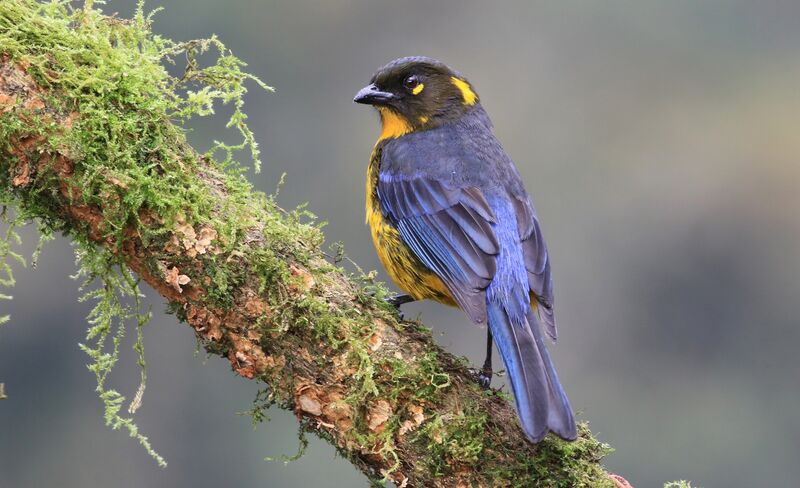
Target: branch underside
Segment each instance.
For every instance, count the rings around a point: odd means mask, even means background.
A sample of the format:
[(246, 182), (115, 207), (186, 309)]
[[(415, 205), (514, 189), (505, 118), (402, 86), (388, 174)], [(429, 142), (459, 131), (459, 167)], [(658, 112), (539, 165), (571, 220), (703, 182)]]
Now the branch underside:
[[(577, 442), (569, 443), (550, 437), (536, 446), (527, 442), (505, 395), (481, 389), (466, 362), (437, 347), (427, 329), (416, 323), (398, 321), (392, 307), (382, 302), (385, 290), (378, 285), (375, 295), (324, 258), (320, 231), (278, 208), (270, 199), (251, 190), (242, 179), (192, 150), (177, 130), (169, 154), (142, 154), (141, 166), (148, 168), (123, 179), (111, 160), (101, 164), (81, 154), (73, 143), (92, 121), (85, 121), (80, 98), (61, 90), (55, 72), (44, 76), (41, 66), (33, 67), (19, 56), (3, 52), (0, 45), (0, 173), (5, 190), (28, 217), (111, 254), (167, 300), (179, 319), (193, 328), (208, 352), (228, 358), (235, 373), (267, 384), (271, 401), (294, 411), (304, 428), (325, 438), (372, 479), (388, 478), (399, 486), (431, 487), (482, 486), (615, 486), (599, 461), (609, 449), (595, 440), (584, 424)], [(199, 207), (190, 202), (167, 204), (153, 196), (130, 197), (153, 182), (149, 179), (172, 180), (177, 188), (200, 188), (207, 199)], [(137, 111), (136, 104), (115, 103), (116, 110)], [(159, 123), (172, 126), (166, 116)]]

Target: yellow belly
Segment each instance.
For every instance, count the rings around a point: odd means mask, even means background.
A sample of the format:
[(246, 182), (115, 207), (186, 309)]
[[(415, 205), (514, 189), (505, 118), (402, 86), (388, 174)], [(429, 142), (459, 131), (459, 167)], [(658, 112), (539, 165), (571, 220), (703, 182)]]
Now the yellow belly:
[(398, 231), (382, 214), (377, 197), (377, 186), (379, 166), (380, 148), (376, 147), (371, 159), (367, 174), (366, 198), (366, 208), (367, 222), (370, 226), (373, 242), (380, 260), (394, 282), (404, 291), (416, 299), (432, 299), (452, 306), (456, 305), (444, 283), (419, 260), (410, 248), (403, 243)]

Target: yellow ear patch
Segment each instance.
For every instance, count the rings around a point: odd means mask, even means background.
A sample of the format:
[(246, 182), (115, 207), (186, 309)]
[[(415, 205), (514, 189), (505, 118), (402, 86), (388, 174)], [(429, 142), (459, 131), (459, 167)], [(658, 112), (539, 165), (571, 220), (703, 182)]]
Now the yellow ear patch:
[(419, 83), (418, 85), (413, 88), (412, 93), (413, 95), (417, 95), (422, 92), (424, 88), (424, 84), (423, 83)]
[(378, 107), (381, 118), (382, 126), (382, 130), (378, 140), (379, 141), (392, 138), (396, 138), (406, 134), (412, 131), (412, 128), (408, 120), (396, 112), (385, 107)]
[(462, 95), (465, 105), (474, 105), (478, 99), (477, 95), (471, 88), (469, 84), (465, 81), (456, 77), (451, 77), (452, 83), (458, 88)]

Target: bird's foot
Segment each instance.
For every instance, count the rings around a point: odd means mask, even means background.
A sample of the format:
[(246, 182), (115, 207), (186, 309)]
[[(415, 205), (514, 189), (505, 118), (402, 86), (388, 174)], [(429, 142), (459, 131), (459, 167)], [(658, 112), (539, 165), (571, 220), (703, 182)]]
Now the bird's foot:
[(478, 376), (478, 382), (480, 386), (484, 389), (489, 389), (490, 387), (493, 374), (491, 368), (488, 369), (484, 368), (479, 371)]
[(385, 301), (399, 309), (401, 305), (415, 301), (413, 297), (407, 294), (398, 294), (386, 298)]
[(413, 297), (407, 294), (399, 294), (385, 297), (384, 299), (385, 302), (395, 307), (399, 320), (402, 321), (404, 320), (404, 315), (400, 309), (401, 305), (415, 301)]

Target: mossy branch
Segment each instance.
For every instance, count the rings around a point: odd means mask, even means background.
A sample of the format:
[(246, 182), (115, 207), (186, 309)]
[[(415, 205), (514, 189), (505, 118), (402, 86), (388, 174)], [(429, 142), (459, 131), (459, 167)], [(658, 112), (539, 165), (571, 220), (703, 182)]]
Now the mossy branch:
[[(570, 443), (549, 437), (536, 446), (527, 442), (506, 395), (480, 389), (466, 362), (437, 347), (427, 329), (417, 323), (399, 321), (392, 308), (384, 303), (385, 288), (366, 277), (353, 278), (327, 260), (320, 248), (324, 236), (303, 211), (283, 212), (271, 198), (252, 189), (233, 160), (233, 151), (248, 146), (254, 159), (259, 155), (240, 104), (244, 81), (255, 79), (241, 71), (243, 64), (215, 40), (178, 44), (153, 35), (141, 7), (131, 22), (102, 16), (90, 3), (78, 10), (63, 1), (5, 0), (0, 3), (0, 199), (15, 210), (15, 222), (36, 221), (47, 235), (57, 230), (77, 242), (85, 279), (102, 283), (90, 296), (99, 300), (89, 334), (104, 339), (114, 327), (110, 321), (133, 316), (140, 332), (144, 321), (138, 308), (127, 309), (121, 294), (138, 297), (138, 280), (144, 281), (165, 298), (178, 318), (193, 328), (207, 351), (227, 358), (236, 374), (265, 383), (253, 413), (260, 420), (265, 406), (275, 404), (294, 411), (303, 429), (326, 439), (373, 480), (390, 479), (400, 486), (536, 486), (589, 487), (618, 486), (599, 463), (610, 448), (596, 441), (583, 423), (578, 441)], [(242, 145), (218, 144), (203, 156), (188, 146), (181, 123), (190, 116), (211, 113), (215, 102), (232, 103), (236, 111), (230, 123), (243, 137)], [(103, 343), (85, 348), (94, 359), (100, 394), (112, 396), (113, 418), (119, 419), (120, 395), (103, 387), (108, 364), (114, 362), (121, 331), (112, 333), (113, 352), (103, 353)], [(181, 77), (171, 77), (163, 66), (181, 53), (188, 53), (187, 72)], [(219, 62), (208, 68), (198, 67), (195, 54), (211, 46), (219, 50)], [(112, 422), (115, 427), (123, 426), (142, 440), (134, 426)], [(226, 156), (221, 162), (213, 157), (218, 150)]]

